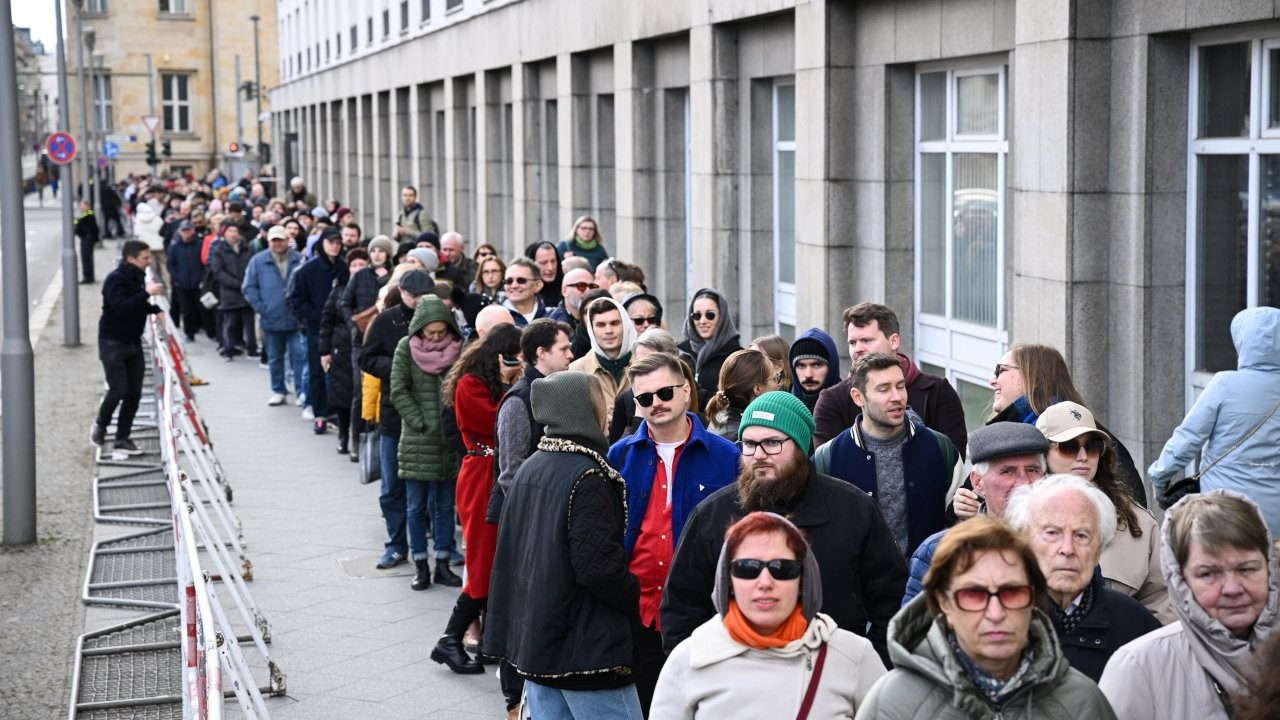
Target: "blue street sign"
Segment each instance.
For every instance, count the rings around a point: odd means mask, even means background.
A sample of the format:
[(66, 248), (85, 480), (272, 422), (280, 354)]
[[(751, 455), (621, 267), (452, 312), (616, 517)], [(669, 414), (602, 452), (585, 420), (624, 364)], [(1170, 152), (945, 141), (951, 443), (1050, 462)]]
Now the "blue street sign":
[(106, 158), (115, 159), (119, 153), (119, 146), (114, 142), (108, 141), (104, 143), (103, 150), (103, 154)]

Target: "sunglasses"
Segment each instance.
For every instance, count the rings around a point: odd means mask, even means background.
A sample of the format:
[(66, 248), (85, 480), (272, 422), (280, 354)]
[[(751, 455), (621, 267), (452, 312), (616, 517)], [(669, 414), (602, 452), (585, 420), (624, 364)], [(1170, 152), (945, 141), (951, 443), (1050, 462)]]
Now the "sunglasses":
[(522, 286), (533, 281), (529, 278), (519, 277), (506, 277), (503, 284), (506, 285), (517, 284)]
[(1062, 455), (1072, 457), (1077, 456), (1082, 446), (1089, 456), (1097, 456), (1102, 454), (1105, 450), (1107, 444), (1105, 440), (1096, 436), (1093, 436), (1082, 442), (1080, 438), (1076, 438), (1069, 440), (1060, 442), (1052, 443), (1058, 452)]
[(570, 283), (564, 287), (571, 287), (576, 289), (580, 292), (585, 292), (591, 289), (598, 289), (599, 285), (593, 282), (579, 282), (575, 283)]
[(715, 321), (717, 317), (717, 311), (708, 311), (704, 313), (697, 311), (695, 311), (690, 314), (690, 319), (694, 322), (700, 322), (705, 315), (706, 319), (709, 321)]
[(741, 558), (730, 562), (730, 573), (733, 577), (746, 580), (752, 580), (758, 578), (763, 570), (767, 568), (771, 577), (775, 580), (786, 581), (798, 579), (801, 575), (802, 565), (799, 560), (787, 559), (777, 559), (766, 561), (750, 558)]
[(995, 367), (994, 377), (999, 378), (1005, 371), (1010, 370), (1015, 370), (1020, 369), (1016, 366), (998, 363)]
[(655, 315), (650, 316), (632, 316), (631, 319), (634, 325), (638, 326), (643, 325), (649, 326), (650, 325), (658, 325), (660, 322), (660, 318)]
[(660, 388), (653, 392), (641, 393), (634, 396), (635, 402), (641, 407), (647, 408), (651, 406), (655, 397), (664, 402), (668, 402), (672, 400), (676, 389), (682, 388), (685, 384), (681, 384), (668, 386)]
[(959, 609), (970, 612), (984, 611), (988, 606), (992, 596), (997, 597), (1002, 607), (1008, 610), (1020, 610), (1029, 607), (1032, 602), (1032, 588), (1028, 585), (1007, 585), (992, 591), (982, 587), (968, 587), (957, 589), (951, 592), (952, 599)]

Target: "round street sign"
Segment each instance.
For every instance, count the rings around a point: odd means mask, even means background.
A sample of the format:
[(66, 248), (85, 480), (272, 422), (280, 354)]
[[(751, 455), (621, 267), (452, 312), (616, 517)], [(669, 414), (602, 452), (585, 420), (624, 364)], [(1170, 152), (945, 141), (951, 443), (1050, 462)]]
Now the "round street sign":
[(77, 152), (77, 145), (75, 140), (68, 132), (57, 131), (49, 135), (45, 145), (45, 148), (50, 159), (57, 164), (66, 165), (73, 161)]

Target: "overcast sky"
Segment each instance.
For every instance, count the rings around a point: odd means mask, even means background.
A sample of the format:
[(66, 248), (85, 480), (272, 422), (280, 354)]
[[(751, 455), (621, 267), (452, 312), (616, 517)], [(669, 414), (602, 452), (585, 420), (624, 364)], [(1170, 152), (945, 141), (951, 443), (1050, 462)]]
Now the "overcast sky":
[(30, 0), (23, 2), (12, 2), (12, 22), (15, 26), (32, 28), (32, 38), (44, 42), (47, 52), (52, 53), (56, 52), (56, 40), (54, 4), (51, 0)]

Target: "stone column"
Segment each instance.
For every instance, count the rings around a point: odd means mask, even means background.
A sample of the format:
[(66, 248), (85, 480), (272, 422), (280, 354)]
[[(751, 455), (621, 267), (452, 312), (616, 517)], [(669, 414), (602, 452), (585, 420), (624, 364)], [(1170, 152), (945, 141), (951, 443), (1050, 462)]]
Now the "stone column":
[(528, 168), (536, 164), (538, 158), (529, 156), (539, 146), (537, 142), (529, 143), (527, 133), (533, 132), (541, 124), (529, 122), (529, 113), (536, 111), (537, 101), (530, 102), (527, 97), (528, 89), (527, 66), (521, 62), (510, 67), (512, 88), (512, 149), (510, 161), (512, 165), (512, 236), (507, 247), (501, 248), (503, 258), (507, 257), (526, 239), (530, 242), (541, 237), (535, 232), (531, 232), (531, 225), (536, 227), (536, 211), (527, 205), (534, 201), (530, 196), (532, 185), (527, 175)]
[(489, 197), (489, 189), (493, 180), (487, 171), (489, 159), (494, 150), (490, 148), (489, 130), (492, 123), (489, 114), (491, 94), (497, 95), (497, 79), (489, 77), (486, 71), (480, 70), (474, 73), (475, 124), (472, 142), (475, 151), (470, 160), (474, 172), (475, 184), (471, 189), (472, 197), (472, 206), (475, 210), (475, 216), (471, 220), (467, 241), (472, 251), (480, 242), (486, 242), (490, 232), (490, 213), (493, 199)]
[(658, 234), (654, 215), (657, 208), (656, 181), (653, 164), (656, 157), (656, 105), (659, 95), (654, 89), (654, 60), (651, 46), (627, 41), (614, 45), (614, 136), (620, 140), (615, 143), (616, 199), (616, 224), (611, 242), (617, 256), (638, 263), (650, 274), (650, 291), (665, 289), (668, 271), (676, 269), (683, 278), (683, 267), (669, 268), (660, 264)]
[(738, 161), (738, 103), (736, 73), (737, 40), (732, 30), (709, 25), (698, 25), (690, 29), (690, 84), (693, 198), (692, 203), (693, 265), (694, 291), (700, 287), (737, 288), (739, 208), (736, 176)]
[[(591, 206), (591, 160), (592, 140), (591, 136), (589, 79), (586, 59), (572, 54), (557, 55), (556, 79), (558, 144), (559, 150), (559, 226), (568, 231), (573, 221)], [(606, 234), (610, 230), (601, 228)]]

